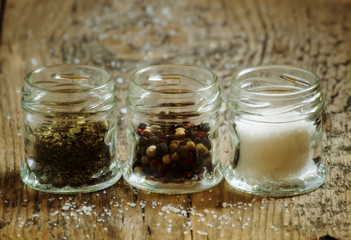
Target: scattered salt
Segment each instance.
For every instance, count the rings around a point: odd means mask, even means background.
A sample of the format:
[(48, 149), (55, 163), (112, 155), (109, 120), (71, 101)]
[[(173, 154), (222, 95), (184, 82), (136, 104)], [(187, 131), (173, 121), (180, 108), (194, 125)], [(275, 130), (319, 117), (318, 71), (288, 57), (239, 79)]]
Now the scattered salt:
[(127, 113), (127, 109), (124, 107), (120, 109), (120, 111), (122, 114), (126, 114)]
[(37, 66), (38, 64), (37, 60), (35, 58), (31, 58), (31, 63), (33, 66)]
[(52, 213), (49, 215), (53, 216), (58, 214), (59, 212), (60, 211), (56, 211)]
[(124, 81), (125, 80), (121, 77), (118, 77), (117, 80), (118, 83), (123, 83)]
[(196, 233), (200, 235), (208, 235), (208, 233), (200, 231), (201, 230), (197, 230)]
[(70, 206), (68, 205), (64, 205), (61, 209), (65, 211), (69, 210)]

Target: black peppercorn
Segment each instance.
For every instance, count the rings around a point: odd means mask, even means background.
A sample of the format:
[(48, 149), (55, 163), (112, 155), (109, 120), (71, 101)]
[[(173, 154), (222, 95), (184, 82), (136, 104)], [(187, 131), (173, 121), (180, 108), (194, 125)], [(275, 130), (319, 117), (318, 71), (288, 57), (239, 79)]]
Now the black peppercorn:
[(201, 123), (199, 127), (200, 131), (209, 132), (210, 130), (210, 128), (209, 123)]
[(158, 156), (162, 156), (168, 153), (168, 147), (167, 143), (163, 142), (162, 142), (156, 145), (156, 155)]
[(139, 128), (143, 130), (147, 127), (147, 124), (143, 123), (141, 123), (138, 125), (138, 129)]

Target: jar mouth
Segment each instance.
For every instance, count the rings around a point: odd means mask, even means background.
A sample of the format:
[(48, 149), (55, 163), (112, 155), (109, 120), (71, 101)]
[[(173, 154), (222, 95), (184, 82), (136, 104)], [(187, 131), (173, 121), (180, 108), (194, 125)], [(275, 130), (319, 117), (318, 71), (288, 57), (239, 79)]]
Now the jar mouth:
[[(319, 89), (320, 85), (320, 79), (316, 74), (308, 70), (300, 68), (284, 65), (270, 65), (266, 66), (253, 67), (245, 69), (234, 75), (231, 86), (233, 87), (241, 92), (245, 95), (250, 95), (256, 97), (290, 98), (299, 97), (302, 95), (307, 95)], [(268, 80), (271, 82), (264, 82)]]
[[(199, 85), (194, 91), (198, 92), (205, 91), (217, 85), (218, 78), (214, 73), (209, 70), (205, 68), (190, 65), (174, 64), (163, 64), (143, 68), (133, 73), (130, 78), (132, 83), (141, 88), (147, 91), (159, 93), (170, 94), (183, 94), (190, 93), (185, 90), (182, 91), (181, 89), (177, 90), (172, 88), (180, 84), (180, 80), (182, 77), (190, 79), (199, 83)], [(202, 78), (196, 78), (184, 73), (195, 72), (199, 75), (201, 74), (205, 77), (205, 81), (198, 81)], [(154, 87), (161, 83), (166, 87), (168, 87), (168, 91), (162, 90), (156, 87)]]
[(115, 107), (117, 100), (115, 93), (116, 88), (111, 76), (107, 71), (99, 67), (85, 65), (71, 64), (59, 64), (57, 65), (45, 66), (28, 73), (24, 80), (24, 85), (22, 89), (22, 98), (21, 105), (24, 110), (37, 113), (48, 114), (61, 114), (59, 115), (72, 114), (83, 115), (87, 113), (92, 114), (109, 111)]
[[(74, 93), (87, 92), (101, 89), (107, 86), (112, 80), (112, 76), (107, 71), (102, 68), (96, 66), (92, 66), (79, 64), (55, 64), (57, 65), (44, 66), (34, 70), (30, 72), (25, 76), (24, 80), (25, 84), (31, 88), (47, 92), (58, 93)], [(88, 74), (93, 72), (94, 74)], [(95, 74), (95, 77), (91, 76)]]

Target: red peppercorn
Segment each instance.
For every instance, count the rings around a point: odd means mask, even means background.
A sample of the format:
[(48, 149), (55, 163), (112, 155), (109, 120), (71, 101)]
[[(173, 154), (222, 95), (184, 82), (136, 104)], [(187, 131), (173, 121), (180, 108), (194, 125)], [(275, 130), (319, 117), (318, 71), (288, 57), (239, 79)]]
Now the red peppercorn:
[(197, 132), (200, 137), (206, 134), (206, 132), (202, 131), (197, 131)]
[(187, 123), (186, 126), (189, 127), (193, 127), (195, 125), (191, 123)]
[(144, 133), (143, 129), (139, 128), (138, 127), (137, 131), (140, 135), (144, 135)]

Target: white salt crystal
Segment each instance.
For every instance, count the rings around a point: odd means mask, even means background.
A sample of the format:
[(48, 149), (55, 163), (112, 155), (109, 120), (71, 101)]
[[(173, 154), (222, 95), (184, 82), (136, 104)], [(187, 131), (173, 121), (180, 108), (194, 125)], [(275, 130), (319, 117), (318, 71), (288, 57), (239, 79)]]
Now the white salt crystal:
[(121, 77), (118, 77), (117, 80), (118, 83), (123, 83), (124, 81), (125, 80)]
[(31, 63), (33, 66), (37, 66), (38, 64), (37, 60), (35, 58), (31, 58)]
[(56, 211), (52, 213), (49, 215), (53, 216), (58, 214), (59, 212), (60, 211)]
[(136, 208), (136, 203), (131, 203), (127, 202), (127, 206), (128, 204), (129, 206), (134, 208), (135, 206)]
[(61, 209), (65, 211), (69, 210), (70, 206), (68, 205), (64, 205)]
[(120, 109), (120, 111), (122, 114), (126, 114), (127, 113), (127, 109), (124, 107)]
[(200, 235), (208, 235), (208, 233), (200, 231), (201, 230), (197, 230), (196, 233)]

